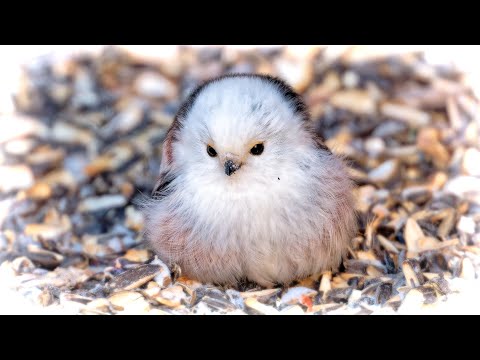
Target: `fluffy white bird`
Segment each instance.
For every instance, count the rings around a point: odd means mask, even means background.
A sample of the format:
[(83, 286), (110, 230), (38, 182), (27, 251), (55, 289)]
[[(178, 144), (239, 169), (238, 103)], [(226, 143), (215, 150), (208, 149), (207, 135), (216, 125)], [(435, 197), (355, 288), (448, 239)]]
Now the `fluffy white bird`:
[(353, 185), (343, 161), (332, 154), (312, 128), (305, 104), (292, 88), (279, 79), (268, 76), (235, 74), (210, 80), (195, 90), (188, 98), (178, 112), (164, 142), (160, 176), (152, 197), (145, 205), (146, 223), (146, 239), (159, 257), (169, 265), (178, 264), (185, 275), (203, 282), (232, 285), (247, 279), (267, 287), (277, 284), (284, 284), (339, 265), (357, 228), (352, 191)]

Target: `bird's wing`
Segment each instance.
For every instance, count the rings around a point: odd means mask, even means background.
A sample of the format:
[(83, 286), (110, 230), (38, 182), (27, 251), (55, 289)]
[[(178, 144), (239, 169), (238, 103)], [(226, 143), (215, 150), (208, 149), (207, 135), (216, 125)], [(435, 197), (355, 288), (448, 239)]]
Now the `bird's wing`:
[(174, 179), (170, 172), (162, 172), (159, 177), (154, 187), (152, 192), (152, 196), (156, 199), (160, 199), (168, 195), (170, 191), (170, 188), (168, 187)]
[(172, 145), (177, 131), (179, 126), (178, 118), (175, 118), (174, 123), (168, 132), (163, 144), (162, 149), (162, 159), (160, 169), (160, 174), (158, 179), (153, 189), (152, 194), (153, 198), (162, 198), (168, 195), (168, 191), (167, 187), (174, 180), (173, 169), (174, 167), (173, 162)]

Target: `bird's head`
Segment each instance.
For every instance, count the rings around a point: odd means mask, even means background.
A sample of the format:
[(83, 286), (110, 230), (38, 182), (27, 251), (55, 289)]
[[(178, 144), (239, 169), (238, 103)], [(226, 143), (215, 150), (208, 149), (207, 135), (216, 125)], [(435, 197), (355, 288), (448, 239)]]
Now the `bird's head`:
[(291, 170), (299, 166), (309, 153), (314, 152), (314, 141), (306, 124), (308, 117), (304, 104), (299, 96), (284, 82), (276, 78), (260, 75), (228, 75), (208, 82), (195, 90), (187, 99), (179, 111), (166, 142), (167, 161), (182, 172), (191, 180), (201, 179), (212, 182), (247, 183), (257, 179), (277, 181)]

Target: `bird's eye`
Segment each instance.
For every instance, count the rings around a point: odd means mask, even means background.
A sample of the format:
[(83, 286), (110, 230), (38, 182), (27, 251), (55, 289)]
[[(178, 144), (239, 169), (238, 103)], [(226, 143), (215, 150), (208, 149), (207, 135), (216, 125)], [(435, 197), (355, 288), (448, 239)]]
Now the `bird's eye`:
[(217, 156), (217, 153), (215, 149), (209, 145), (207, 145), (207, 152), (209, 156), (213, 157)]
[(256, 144), (255, 146), (251, 148), (250, 153), (253, 155), (261, 155), (264, 150), (264, 146), (261, 142), (260, 144)]

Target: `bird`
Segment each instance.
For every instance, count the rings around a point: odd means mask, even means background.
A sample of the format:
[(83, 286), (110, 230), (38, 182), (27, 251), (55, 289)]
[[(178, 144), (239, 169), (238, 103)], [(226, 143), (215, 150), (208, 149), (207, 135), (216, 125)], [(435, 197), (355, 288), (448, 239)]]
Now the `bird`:
[(260, 74), (229, 74), (208, 80), (193, 90), (180, 107), (164, 139), (158, 180), (148, 200), (143, 205), (146, 241), (156, 255), (169, 266), (179, 266), (183, 275), (204, 283), (234, 286), (246, 281), (268, 288), (281, 284), (287, 285), (315, 274), (338, 268), (346, 255), (357, 228), (354, 192), (355, 185), (350, 177), (345, 159), (332, 153), (312, 124), (306, 104), (290, 85), (278, 77)]

